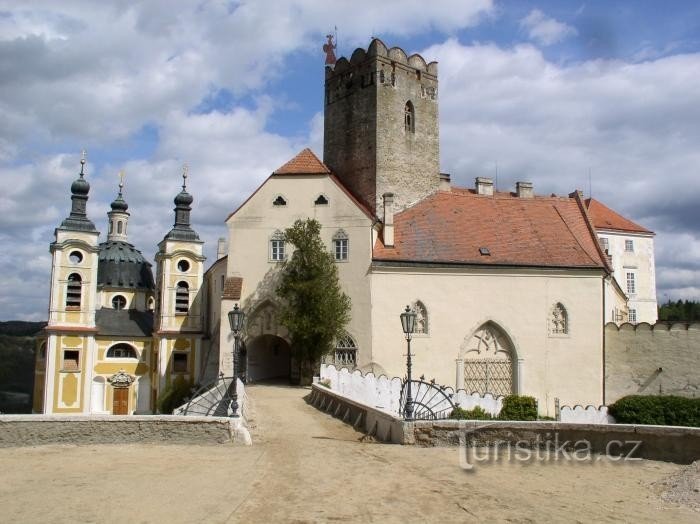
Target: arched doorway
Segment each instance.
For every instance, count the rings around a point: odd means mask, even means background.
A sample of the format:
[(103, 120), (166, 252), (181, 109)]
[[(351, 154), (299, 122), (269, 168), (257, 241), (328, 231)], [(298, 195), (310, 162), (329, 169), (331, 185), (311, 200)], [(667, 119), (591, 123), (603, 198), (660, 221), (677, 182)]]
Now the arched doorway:
[(246, 342), (245, 347), (245, 354), (241, 356), (248, 361), (244, 364), (247, 371), (247, 381), (252, 382), (269, 379), (290, 378), (291, 362), (291, 349), (289, 343), (282, 338), (275, 335), (264, 334), (256, 337)]
[(466, 338), (461, 350), (459, 361), (462, 365), (463, 381), (463, 388), (470, 393), (476, 392), (482, 395), (488, 393), (496, 396), (513, 394), (517, 392), (517, 359), (514, 345), (510, 338), (500, 326), (490, 321), (481, 325), (471, 336)]

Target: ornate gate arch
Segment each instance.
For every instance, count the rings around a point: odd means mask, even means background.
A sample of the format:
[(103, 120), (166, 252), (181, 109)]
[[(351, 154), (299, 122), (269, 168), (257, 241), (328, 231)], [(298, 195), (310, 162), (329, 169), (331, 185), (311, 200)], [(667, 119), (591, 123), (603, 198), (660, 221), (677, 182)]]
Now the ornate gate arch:
[(511, 339), (499, 325), (491, 321), (482, 324), (470, 337), (466, 338), (462, 346), (460, 356), (463, 361), (462, 369), (463, 377), (463, 387), (467, 392), (489, 393), (495, 396), (515, 394), (517, 381), (516, 372), (516, 366), (517, 360), (514, 345)]

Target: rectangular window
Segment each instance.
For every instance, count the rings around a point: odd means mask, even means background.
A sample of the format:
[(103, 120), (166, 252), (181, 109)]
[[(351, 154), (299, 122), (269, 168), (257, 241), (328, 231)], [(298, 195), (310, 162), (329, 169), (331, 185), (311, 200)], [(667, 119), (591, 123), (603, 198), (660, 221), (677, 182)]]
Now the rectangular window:
[(635, 274), (631, 272), (627, 272), (626, 275), (627, 291), (628, 295), (631, 295), (636, 293), (636, 291)]
[(188, 370), (188, 357), (187, 353), (173, 353), (173, 372), (178, 373), (186, 373)]
[(62, 370), (67, 371), (80, 371), (80, 350), (63, 350), (63, 359)]
[(629, 322), (631, 323), (635, 323), (637, 322), (637, 318), (636, 309), (629, 309)]
[(334, 242), (334, 257), (336, 261), (344, 261), (348, 260), (348, 239), (335, 239)]
[(603, 251), (607, 252), (609, 249), (609, 243), (608, 238), (604, 237), (600, 237), (599, 239), (601, 247), (602, 247)]
[(285, 257), (285, 244), (284, 240), (270, 240), (270, 259), (274, 261), (283, 261)]
[(625, 251), (628, 252), (634, 252), (634, 245), (633, 240), (625, 240)]

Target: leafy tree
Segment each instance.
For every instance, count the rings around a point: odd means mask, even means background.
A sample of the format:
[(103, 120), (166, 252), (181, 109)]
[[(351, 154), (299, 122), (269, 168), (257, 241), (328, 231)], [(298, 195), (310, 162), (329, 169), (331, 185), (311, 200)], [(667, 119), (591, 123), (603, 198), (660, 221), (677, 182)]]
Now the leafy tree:
[(315, 369), (323, 355), (330, 353), (334, 348), (334, 340), (340, 336), (350, 317), (351, 300), (341, 289), (336, 264), (320, 237), (321, 225), (315, 219), (296, 220), (294, 226), (285, 230), (285, 239), (296, 248), (291, 257), (283, 263), (281, 281), (276, 293), (285, 300), (281, 313), (281, 322), (289, 331), (293, 353), (300, 362), (301, 384), (310, 384)]

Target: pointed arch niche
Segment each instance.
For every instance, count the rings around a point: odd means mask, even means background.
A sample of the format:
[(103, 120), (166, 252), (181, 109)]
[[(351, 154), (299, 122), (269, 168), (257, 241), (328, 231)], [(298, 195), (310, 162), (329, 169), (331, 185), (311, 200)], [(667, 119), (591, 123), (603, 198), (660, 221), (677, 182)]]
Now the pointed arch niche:
[(548, 331), (550, 336), (567, 336), (569, 333), (569, 317), (568, 312), (565, 307), (561, 302), (557, 302), (552, 307), (549, 316), (549, 327)]
[(460, 350), (460, 357), (457, 361), (457, 389), (464, 389), (469, 393), (477, 392), (482, 395), (488, 393), (497, 396), (515, 394), (521, 389), (519, 379), (521, 365), (522, 361), (518, 359), (515, 347), (511, 339), (502, 327), (492, 321), (487, 321), (479, 326), (473, 333), (465, 338)]
[(421, 300), (417, 300), (412, 303), (411, 308), (416, 314), (415, 327), (415, 335), (428, 335), (430, 326), (429, 323), (428, 310), (424, 304)]

